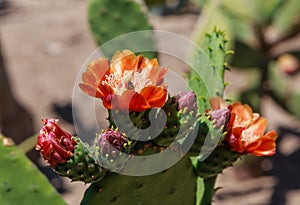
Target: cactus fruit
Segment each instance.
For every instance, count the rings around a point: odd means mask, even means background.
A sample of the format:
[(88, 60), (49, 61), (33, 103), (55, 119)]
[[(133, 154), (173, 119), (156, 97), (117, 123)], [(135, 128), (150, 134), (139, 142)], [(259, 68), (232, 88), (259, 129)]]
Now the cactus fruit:
[(80, 205), (92, 205), (109, 204), (122, 205), (126, 204), (135, 205), (141, 204), (145, 205), (156, 204), (190, 205), (194, 205), (196, 201), (196, 197), (195, 193), (196, 189), (196, 179), (190, 159), (185, 157), (172, 167), (160, 173), (152, 175), (135, 177), (136, 176), (127, 176), (111, 173), (102, 180), (100, 182), (92, 184), (85, 193), (84, 197)]
[(61, 199), (59, 195), (56, 191), (51, 185), (46, 178), (37, 168), (25, 155), (17, 146), (15, 146), (9, 138), (5, 138), (0, 135), (0, 161), (1, 165), (0, 174), (0, 197), (1, 205), (9, 205), (16, 204), (29, 205), (40, 204), (51, 205), (55, 204), (60, 205), (65, 205), (66, 203)]
[[(88, 15), (91, 30), (93, 35), (104, 54), (109, 58), (114, 54), (116, 50), (128, 49), (139, 52), (140, 51), (144, 52), (145, 55), (151, 58), (156, 56), (155, 49), (155, 43), (151, 32), (140, 32), (132, 37), (124, 36), (113, 41), (109, 42), (109, 41), (123, 34), (144, 30), (152, 30), (152, 26), (150, 25), (147, 17), (145, 13), (145, 7), (133, 0), (90, 0), (89, 4)], [(106, 46), (107, 41), (108, 43)]]
[(99, 164), (107, 169), (111, 171), (118, 172), (122, 171), (126, 166), (127, 165), (127, 161), (132, 157), (128, 154), (130, 154), (130, 150), (132, 145), (132, 141), (129, 140), (124, 133), (121, 133), (118, 129), (108, 128), (107, 130), (103, 130), (101, 134), (97, 136), (94, 144), (93, 151), (93, 157), (97, 162)]
[(64, 176), (69, 178), (73, 181), (81, 181), (85, 183), (94, 183), (100, 181), (106, 174), (107, 170), (99, 165), (90, 154), (91, 152), (92, 154), (92, 149), (88, 144), (84, 143), (77, 137), (73, 137), (74, 141), (76, 141), (76, 144), (74, 150), (73, 157), (69, 158), (67, 162), (63, 164), (58, 164), (54, 169), (59, 175)]

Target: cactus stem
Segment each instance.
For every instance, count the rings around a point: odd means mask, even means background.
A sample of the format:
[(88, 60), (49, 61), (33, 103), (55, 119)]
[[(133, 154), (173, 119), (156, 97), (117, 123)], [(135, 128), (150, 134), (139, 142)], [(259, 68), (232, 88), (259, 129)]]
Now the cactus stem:
[(214, 188), (217, 176), (218, 175), (208, 178), (204, 179), (204, 187), (205, 185), (204, 193), (203, 197), (199, 205), (211, 205), (212, 203), (212, 199), (214, 195), (215, 191), (215, 189)]

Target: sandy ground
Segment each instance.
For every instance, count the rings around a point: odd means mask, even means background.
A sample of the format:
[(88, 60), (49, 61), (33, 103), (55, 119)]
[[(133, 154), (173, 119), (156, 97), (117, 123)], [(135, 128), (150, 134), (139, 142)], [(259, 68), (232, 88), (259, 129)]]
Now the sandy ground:
[[(0, 16), (0, 26), (1, 38), (7, 63), (8, 72), (15, 95), (19, 102), (33, 114), (36, 131), (41, 127), (40, 119), (44, 117), (57, 117), (53, 109), (54, 104), (64, 106), (71, 103), (74, 84), (79, 71), (87, 57), (97, 48), (89, 30), (86, 11), (87, 2), (82, 0), (70, 0), (56, 1), (46, 0), (42, 1), (34, 0), (11, 0), (12, 5), (6, 12)], [(253, 166), (262, 166), (265, 170), (269, 170), (267, 175), (263, 175), (261, 169), (229, 168), (218, 178), (217, 185), (224, 188), (219, 190), (215, 198), (215, 205), (230, 205), (234, 204), (247, 205), (277, 204), (298, 205), (300, 201), (300, 175), (299, 132), (292, 133), (287, 130), (281, 130), (287, 137), (281, 139), (279, 150), (283, 152), (270, 159), (266, 159), (261, 162), (253, 162)], [(196, 14), (183, 14), (185, 15), (164, 17), (152, 16), (151, 21), (156, 29), (170, 31), (189, 38), (197, 18)], [(299, 127), (299, 123), (287, 115), (272, 103), (269, 99), (265, 99), (264, 108), (264, 115), (271, 120), (271, 127), (286, 126), (290, 128)], [(78, 205), (86, 186), (81, 183), (70, 184), (68, 180), (64, 180), (66, 191), (62, 196), (70, 205)], [(227, 75), (227, 80), (241, 86), (248, 77), (239, 72), (233, 72)], [(62, 120), (63, 126), (72, 131), (72, 126)], [(165, 63), (170, 62), (165, 57)], [(237, 86), (230, 89), (236, 89)]]

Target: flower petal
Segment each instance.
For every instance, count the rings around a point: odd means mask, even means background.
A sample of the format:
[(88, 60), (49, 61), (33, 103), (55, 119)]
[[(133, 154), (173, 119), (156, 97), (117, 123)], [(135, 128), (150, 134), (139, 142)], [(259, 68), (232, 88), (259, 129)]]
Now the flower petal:
[(276, 148), (276, 144), (274, 140), (265, 140), (267, 141), (262, 141), (260, 145), (254, 150), (253, 149), (252, 154), (256, 155), (257, 156), (271, 156), (275, 154)]
[(107, 93), (112, 93), (112, 89), (107, 86), (103, 85), (102, 86), (102, 81), (105, 77), (105, 76), (109, 74), (109, 63), (107, 59), (101, 58), (91, 62), (88, 66), (86, 71), (82, 75), (82, 83), (79, 84), (79, 86), (83, 92), (93, 97), (103, 98)]
[(99, 92), (97, 88), (93, 87), (90, 85), (84, 83), (80, 83), (79, 86), (82, 91), (90, 96), (98, 98), (102, 98), (103, 96), (104, 95), (100, 92)]
[(159, 86), (163, 84), (164, 80), (164, 77), (168, 70), (166, 67), (152, 67), (148, 76), (149, 80), (155, 85)]
[(150, 86), (143, 88), (140, 93), (143, 97), (149, 104), (152, 107), (162, 107), (165, 103), (167, 96), (167, 91), (165, 88), (156, 86)]
[(225, 101), (222, 97), (218, 96), (214, 96), (216, 97), (211, 97), (210, 99), (210, 103), (212, 110), (227, 109), (227, 106)]
[(123, 75), (124, 71), (127, 70), (133, 70), (133, 71), (137, 70), (139, 65), (140, 65), (142, 60), (144, 57), (141, 55), (137, 56), (132, 52), (128, 50), (124, 50), (121, 52), (116, 52), (116, 53), (112, 58), (111, 64), (111, 68), (112, 72), (117, 73), (121, 75)]
[(117, 95), (113, 95), (112, 97), (111, 104), (111, 109), (115, 110), (116, 109), (126, 111), (124, 110), (132, 111), (136, 111), (138, 112), (146, 110), (150, 108), (150, 105), (142, 95), (138, 93), (133, 90), (127, 90), (123, 92), (122, 96)]
[[(98, 58), (100, 59), (95, 60), (90, 63), (89, 64), (87, 68), (85, 73), (89, 73), (93, 75), (95, 77), (96, 81), (96, 85), (97, 85), (104, 79), (106, 74), (108, 74), (110, 68), (108, 59), (102, 58)], [(85, 80), (83, 77), (83, 81)]]
[(237, 102), (230, 106), (229, 105), (229, 109), (232, 111), (230, 112), (235, 114), (235, 117), (234, 126), (239, 127), (247, 127), (251, 124), (252, 120), (253, 114), (251, 107), (248, 105), (247, 104), (243, 105), (239, 102)]
[[(266, 119), (261, 117), (257, 120), (249, 127), (243, 132), (246, 132), (252, 134), (254, 136), (263, 136), (266, 130), (267, 125), (267, 121)], [(246, 138), (245, 140), (247, 140)]]
[(235, 151), (240, 153), (244, 152), (245, 148), (246, 148), (242, 142), (241, 139), (241, 135), (243, 131), (244, 130), (240, 127), (236, 127), (238, 128), (233, 128), (230, 134), (228, 139), (228, 143), (229, 143), (231, 148)]
[(154, 58), (150, 60), (147, 58), (143, 58), (139, 67), (140, 68), (153, 67), (157, 67), (158, 69), (159, 65), (157, 59), (158, 58)]

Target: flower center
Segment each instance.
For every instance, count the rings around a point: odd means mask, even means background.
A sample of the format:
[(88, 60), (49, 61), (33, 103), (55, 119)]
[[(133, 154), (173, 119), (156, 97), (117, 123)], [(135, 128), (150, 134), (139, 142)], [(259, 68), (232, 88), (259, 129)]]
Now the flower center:
[(120, 73), (113, 73), (109, 75), (105, 75), (105, 80), (102, 81), (102, 85), (107, 85), (111, 87), (114, 91), (116, 94), (121, 95), (126, 90), (133, 90), (139, 93), (143, 88), (153, 84), (149, 79), (149, 75), (151, 68), (146, 68), (141, 70), (141, 72), (129, 70), (125, 70), (122, 76)]
[(261, 136), (257, 135), (256, 135), (253, 133), (254, 132), (248, 129), (246, 129), (242, 132), (242, 136), (240, 137), (242, 137), (241, 141), (247, 145), (248, 145), (253, 142), (254, 142)]

